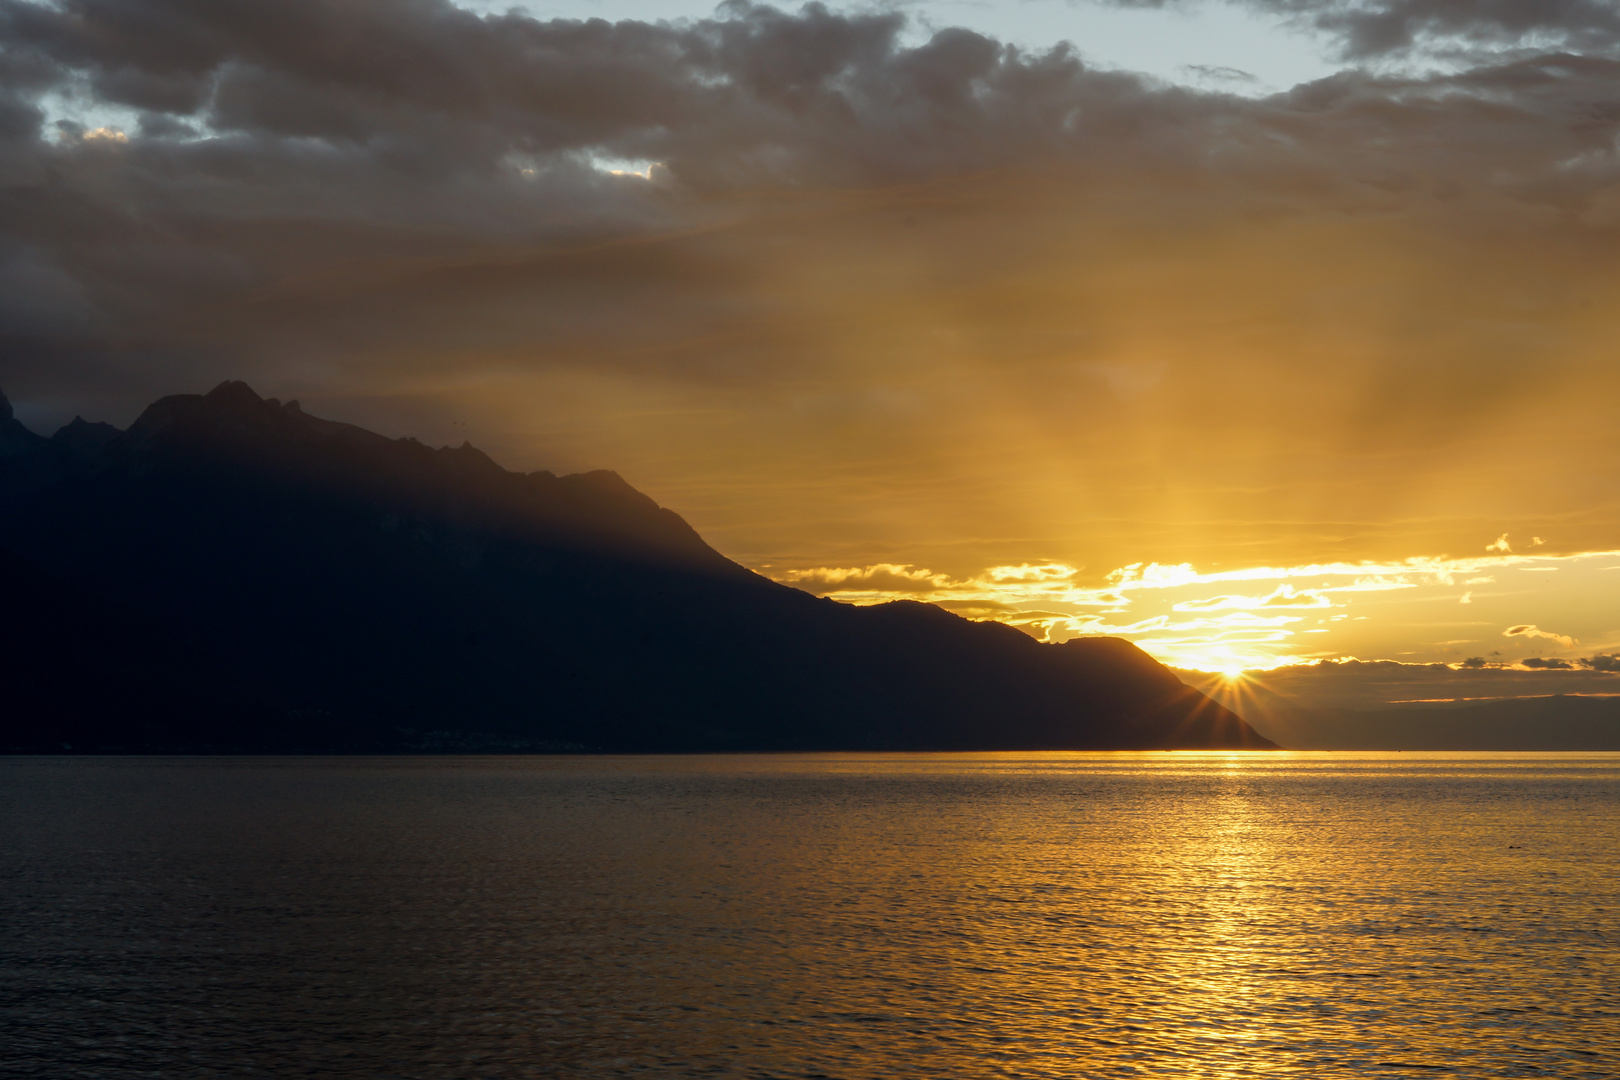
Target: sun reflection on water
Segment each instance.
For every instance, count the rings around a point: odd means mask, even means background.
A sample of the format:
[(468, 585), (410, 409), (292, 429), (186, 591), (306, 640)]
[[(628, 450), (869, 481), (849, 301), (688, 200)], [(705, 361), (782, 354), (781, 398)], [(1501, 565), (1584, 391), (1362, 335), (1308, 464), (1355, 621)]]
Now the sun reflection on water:
[[(198, 763), (11, 768), (1, 790), (54, 831), (52, 844), (24, 846), (0, 815), (0, 845), (27, 864), (0, 889), (0, 923), (58, 960), (0, 959), (13, 1001), (11, 1054), (55, 1066), (50, 1075), (96, 1075), (102, 1046), (121, 1046), (132, 1069), (162, 1076), (174, 1060), (200, 1075), (324, 1076), (457, 1075), (584, 1077), (1020, 1078), (1477, 1076), (1614, 1078), (1620, 969), (1620, 755), (1319, 754), (1234, 752), (936, 754)], [(55, 986), (107, 986), (95, 1003)]]

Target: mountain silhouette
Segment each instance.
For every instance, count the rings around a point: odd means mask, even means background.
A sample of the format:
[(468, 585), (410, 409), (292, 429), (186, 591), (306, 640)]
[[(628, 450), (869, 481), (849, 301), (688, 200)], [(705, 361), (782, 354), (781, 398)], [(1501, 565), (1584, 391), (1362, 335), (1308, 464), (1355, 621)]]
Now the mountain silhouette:
[(3, 394), (0, 394), (0, 459), (28, 455), (38, 451), (47, 441), (15, 419), (13, 407)]
[(76, 420), (47, 440), (25, 429), (0, 396), (0, 570), (11, 594), (2, 630), (8, 658), (0, 748), (11, 751), (206, 752), (913, 750), (1255, 747), (1274, 745), (1128, 642), (1102, 637), (1045, 645), (1006, 625), (971, 621), (919, 602), (850, 607), (769, 581), (719, 555), (684, 521), (611, 473), (511, 473), (471, 446), (438, 449), (306, 415), (296, 403), (262, 399), (242, 382), (226, 382), (206, 395), (173, 395), (151, 405), (127, 431)]

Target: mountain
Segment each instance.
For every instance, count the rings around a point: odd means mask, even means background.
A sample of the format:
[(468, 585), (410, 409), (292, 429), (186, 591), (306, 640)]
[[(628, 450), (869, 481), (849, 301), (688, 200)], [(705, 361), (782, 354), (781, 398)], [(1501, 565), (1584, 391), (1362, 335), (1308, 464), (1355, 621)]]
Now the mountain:
[(43, 447), (47, 440), (30, 430), (15, 418), (13, 408), (4, 395), (0, 393), (0, 459), (33, 454)]
[(1557, 695), (1476, 702), (1406, 704), (1376, 709), (1276, 709), (1268, 712), (1263, 722), (1264, 731), (1296, 750), (1516, 751), (1620, 751), (1620, 697)]
[(77, 420), (49, 440), (0, 428), (8, 453), (0, 462), (0, 569), (12, 595), (5, 617), (7, 711), (0, 747), (14, 751), (639, 751), (1259, 747), (1273, 745), (1132, 645), (1119, 639), (1089, 638), (1048, 646), (1002, 624), (970, 622), (931, 605), (901, 602), (857, 609), (765, 580), (720, 555), (681, 519), (611, 473), (510, 473), (471, 446), (435, 449), (318, 418), (231, 381), (208, 393), (160, 399), (125, 432)]

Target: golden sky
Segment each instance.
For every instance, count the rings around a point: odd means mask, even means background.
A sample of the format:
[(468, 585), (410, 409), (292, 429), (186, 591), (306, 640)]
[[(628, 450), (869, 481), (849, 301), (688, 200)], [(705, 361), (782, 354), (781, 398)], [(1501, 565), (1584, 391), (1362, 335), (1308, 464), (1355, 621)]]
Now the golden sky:
[(723, 553), (778, 579), (862, 603), (904, 594), (1019, 623), (1040, 636), (1123, 632), (1171, 663), (1214, 669), (1342, 658), (1456, 664), (1475, 656), (1542, 680), (1522, 659), (1592, 658), (1620, 648), (1617, 384), (1620, 380), (1620, 27), (1602, 5), (1549, 5), (1505, 23), (1501, 4), (1249, 2), (1246, 15), (1287, 20), (1335, 58), (1326, 77), (1274, 92), (1240, 94), (1107, 68), (1068, 46), (1010, 48), (981, 31), (923, 31), (900, 15), (736, 6), (684, 22), (574, 22), (468, 12), (445, 4), (291, 1), (276, 6), (67, 0), (53, 8), (10, 0), (0, 5), (0, 385), (39, 430), (79, 414), (124, 424), (151, 398), (236, 377), (317, 413), (435, 442), (473, 441), (510, 468), (611, 468), (686, 518)]

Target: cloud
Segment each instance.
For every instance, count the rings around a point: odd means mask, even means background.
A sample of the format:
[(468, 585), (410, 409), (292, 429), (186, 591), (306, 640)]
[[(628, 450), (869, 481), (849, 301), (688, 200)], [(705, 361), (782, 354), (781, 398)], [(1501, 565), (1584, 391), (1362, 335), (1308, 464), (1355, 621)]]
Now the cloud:
[[(1082, 151), (1095, 125), (1106, 138), (1119, 121), (1147, 120), (1155, 110), (1183, 111), (1174, 93), (1153, 93), (1131, 76), (1089, 70), (1066, 46), (1027, 54), (966, 30), (945, 28), (918, 46), (901, 45), (902, 16), (893, 13), (839, 14), (812, 3), (795, 15), (737, 1), (722, 6), (722, 18), (675, 24), (532, 19), (519, 13), (482, 17), (435, 0), (405, 5), (366, 0), (338, 5), (312, 0), (288, 0), (269, 10), (251, 3), (186, 4), (173, 0), (68, 0), (54, 7), (10, 0), (0, 7), (0, 37), (15, 57), (13, 89), (27, 95), (84, 84), (100, 102), (189, 121), (229, 141), (212, 152), (297, 172), (329, 166), (339, 184), (375, 183), (387, 174), (427, 187), (454, 177), (488, 185), (512, 154), (555, 166), (559, 154), (587, 151), (624, 159), (662, 161), (685, 182), (703, 187), (897, 178)], [(152, 160), (195, 172), (203, 163), (178, 150)], [(327, 153), (299, 155), (288, 139), (318, 140)]]
[(1540, 630), (1537, 626), (1529, 624), (1519, 624), (1507, 628), (1502, 632), (1502, 636), (1509, 637), (1544, 638), (1560, 642), (1567, 647), (1573, 647), (1577, 642), (1571, 637)]
[(918, 593), (933, 594), (950, 588), (953, 584), (948, 576), (924, 569), (898, 564), (878, 564), (857, 568), (835, 568), (831, 567), (785, 570), (776, 579), (819, 594), (860, 594), (869, 593), (889, 597), (895, 594)]
[[(1582, 552), (1551, 556), (1514, 555), (1509, 551), (1488, 557), (1410, 557), (1402, 560), (1324, 563), (1307, 563), (1291, 566), (1253, 566), (1229, 570), (1200, 572), (1191, 564), (1165, 565), (1136, 563), (1110, 572), (1108, 582), (1120, 590), (1179, 588), (1196, 584), (1249, 581), (1350, 578), (1348, 584), (1325, 584), (1309, 593), (1377, 592), (1415, 588), (1428, 584), (1452, 585), (1458, 575), (1473, 574), (1484, 568), (1549, 569), (1578, 564), (1587, 559), (1607, 556), (1608, 551)], [(1488, 576), (1472, 576), (1464, 584), (1490, 583), (1495, 579)], [(1283, 601), (1293, 594), (1279, 591), (1272, 595)], [(1504, 550), (1494, 545), (1486, 550)]]
[[(659, 193), (649, 180), (590, 168), (591, 159), (659, 162), (669, 183), (689, 196), (728, 191), (913, 182), (995, 168), (1058, 166), (1222, 174), (1241, 182), (1267, 173), (1288, 184), (1366, 169), (1393, 147), (1460, 180), (1506, 136), (1522, 143), (1518, 166), (1550, 171), (1584, 148), (1601, 146), (1611, 118), (1565, 146), (1531, 126), (1609, 79), (1607, 69), (1525, 65), (1424, 80), (1380, 80), (1350, 75), (1262, 103), (1154, 86), (1126, 74), (1089, 69), (1068, 46), (1026, 52), (961, 29), (945, 29), (913, 47), (902, 43), (903, 18), (895, 13), (838, 14), (813, 3), (795, 15), (738, 2), (724, 6), (720, 18), (677, 24), (542, 21), (518, 14), (482, 17), (444, 3), (318, 2), (183, 4), (175, 0), (67, 0), (54, 7), (12, 0), (0, 5), (0, 34), (9, 58), (0, 80), (19, 117), (36, 115), (42, 95), (80, 87), (97, 103), (140, 112), (135, 134), (99, 126), (58, 147), (18, 132), (9, 167), (13, 182), (32, 183), (51, 171), (78, 191), (94, 169), (108, 220), (99, 243), (154, 217), (164, 227), (132, 241), (147, 247), (175, 247), (206, 222), (220, 244), (220, 225), (291, 213), (329, 228), (431, 226), (468, 238), (537, 238), (597, 229), (682, 225), (693, 206)], [(1352, 6), (1288, 5), (1295, 16), (1373, 18), (1473, 24), (1448, 5)], [(1443, 160), (1424, 150), (1433, 109), (1456, 113)], [(1599, 25), (1595, 9), (1559, 4), (1561, 21), (1527, 15), (1497, 23)], [(1141, 379), (1132, 367), (1097, 358), (1079, 367), (1104, 372), (1134, 393)], [(1469, 105), (1506, 96), (1521, 112), (1491, 121)], [(90, 144), (115, 142), (130, 150), (111, 172)], [(116, 276), (112, 266), (74, 251), (77, 272)], [(118, 213), (135, 199), (139, 215)]]
[(988, 568), (983, 576), (996, 584), (1025, 583), (1039, 583), (1072, 580), (1079, 571), (1076, 567), (1058, 563), (1036, 565), (1026, 564), (1014, 566), (997, 566)]
[[(1473, 620), (1437, 619), (1431, 601), (1456, 601), (1455, 580), (1486, 567), (1524, 569), (1564, 568), (1578, 582), (1614, 557), (1612, 550), (1547, 556), (1504, 554), (1466, 558), (1412, 558), (1389, 563), (1306, 564), (1292, 567), (1250, 567), (1204, 572), (1189, 564), (1134, 563), (1103, 575), (1104, 586), (1084, 584), (1080, 568), (1061, 562), (1032, 562), (955, 575), (890, 562), (858, 568), (764, 569), (776, 580), (847, 602), (867, 604), (906, 598), (936, 603), (967, 616), (1005, 622), (1049, 642), (1087, 633), (1126, 636), (1162, 660), (1190, 669), (1253, 672), (1311, 663), (1400, 634), (1401, 656), (1428, 655), (1444, 670), (1514, 667), (1511, 661), (1454, 658), (1482, 643), (1474, 636), (1439, 637), (1434, 630), (1478, 634), (1502, 603), (1523, 609), (1526, 593), (1459, 597), (1472, 614), (1478, 604), (1488, 608)], [(1525, 639), (1544, 638), (1573, 648), (1576, 638), (1541, 630), (1536, 624), (1518, 623), (1507, 627), (1502, 636)], [(1209, 594), (1209, 584), (1263, 582), (1269, 589)], [(1568, 619), (1567, 598), (1555, 591), (1535, 595)], [(1381, 626), (1359, 626), (1369, 615), (1327, 612), (1354, 606), (1373, 614)], [(1587, 670), (1606, 670), (1599, 659), (1582, 664)], [(1538, 660), (1529, 667), (1557, 667), (1549, 660)]]
[(1182, 68), (1199, 79), (1216, 83), (1239, 84), (1251, 84), (1259, 81), (1255, 74), (1236, 68), (1216, 65), (1188, 64)]
[(1565, 660), (1552, 658), (1531, 657), (1520, 661), (1521, 665), (1527, 668), (1539, 669), (1571, 670), (1576, 666)]
[[(1231, 4), (1288, 19), (1297, 26), (1316, 30), (1336, 40), (1345, 58), (1362, 60), (1424, 52), (1457, 53), (1536, 47), (1544, 50), (1603, 51), (1614, 49), (1620, 41), (1620, 14), (1607, 0), (1225, 0)], [(1178, 6), (1186, 0), (1104, 0), (1117, 7), (1156, 8)]]
[[(1023, 625), (1036, 615), (1044, 619), (1050, 612), (1031, 611), (1027, 605), (1054, 602), (1083, 607), (1126, 607), (1129, 601), (1116, 590), (1077, 588), (1072, 581), (1078, 569), (1059, 563), (995, 566), (969, 577), (959, 578), (906, 564), (883, 563), (863, 567), (761, 568), (775, 580), (822, 595), (856, 603), (880, 603), (895, 599), (922, 599), (958, 610), (983, 609), (997, 619)], [(1074, 613), (1063, 612), (1065, 619)]]
[[(1264, 12), (1281, 14), (1335, 37), (1348, 58), (1364, 59), (1422, 51), (1451, 51), (1515, 48), (1531, 45), (1547, 49), (1610, 50), (1620, 41), (1620, 14), (1606, 0), (1237, 0), (1244, 5)], [(1134, 7), (1141, 0), (1123, 0)]]
[(1329, 608), (1335, 606), (1323, 592), (1315, 590), (1299, 590), (1287, 583), (1283, 583), (1270, 593), (1261, 597), (1225, 595), (1207, 599), (1183, 601), (1174, 605), (1175, 611), (1206, 611), (1226, 609), (1291, 608), (1304, 609)]

